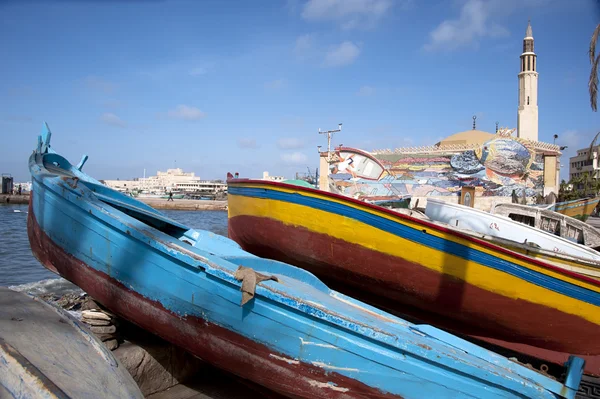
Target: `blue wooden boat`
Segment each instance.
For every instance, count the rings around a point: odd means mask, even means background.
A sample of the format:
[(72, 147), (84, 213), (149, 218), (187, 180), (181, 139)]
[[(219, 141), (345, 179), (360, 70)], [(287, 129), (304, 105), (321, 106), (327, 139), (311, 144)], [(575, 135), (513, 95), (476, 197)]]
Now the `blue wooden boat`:
[(108, 398), (143, 399), (143, 395), (129, 373), (95, 335), (67, 312), (38, 298), (0, 286), (0, 398), (10, 398), (33, 399), (41, 398), (56, 399)]
[(50, 132), (46, 124), (29, 162), (33, 185), (28, 222), (28, 232), (32, 251), (45, 266), (76, 284), (114, 312), (215, 365), (287, 396), (303, 398), (573, 398), (580, 382), (584, 360), (571, 356), (566, 365), (566, 379), (558, 381), (428, 325), (415, 325), (332, 290), (307, 271), (279, 262), (257, 257), (246, 252), (230, 239), (190, 228), (166, 217), (149, 206), (106, 187), (81, 171), (87, 156), (76, 166), (50, 148)]

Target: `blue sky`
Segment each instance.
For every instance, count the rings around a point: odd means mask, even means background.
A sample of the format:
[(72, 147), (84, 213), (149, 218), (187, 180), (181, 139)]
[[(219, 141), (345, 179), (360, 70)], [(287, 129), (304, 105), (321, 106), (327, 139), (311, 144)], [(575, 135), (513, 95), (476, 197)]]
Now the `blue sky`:
[(91, 156), (85, 170), (96, 178), (129, 178), (175, 166), (196, 172), (201, 178), (224, 178), (228, 170), (244, 177), (259, 177), (263, 170), (288, 177), (318, 166), (317, 145), (327, 145), (324, 137), (317, 134), (318, 129), (333, 129), (342, 121), (343, 131), (332, 142), (370, 150), (411, 145), (431, 145), (443, 137), (471, 128), (473, 114), (477, 115), (477, 129), (494, 132), (496, 120), (501, 126), (516, 127), (519, 61), (527, 20), (531, 18), (538, 60), (540, 140), (551, 142), (554, 134), (560, 135), (557, 144), (570, 146), (565, 154), (587, 145), (599, 127), (599, 115), (591, 111), (587, 92), (589, 39), (600, 16), (600, 9), (594, 0), (443, 0), (151, 1), (0, 1), (0, 173), (10, 173), (18, 180), (28, 180), (27, 160), (44, 120), (53, 129), (53, 147), (76, 163), (84, 152)]

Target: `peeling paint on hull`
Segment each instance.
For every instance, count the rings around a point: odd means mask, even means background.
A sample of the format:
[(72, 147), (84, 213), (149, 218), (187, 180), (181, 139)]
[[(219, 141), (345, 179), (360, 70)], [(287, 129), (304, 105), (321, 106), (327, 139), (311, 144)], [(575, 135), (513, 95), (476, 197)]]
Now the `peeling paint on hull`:
[[(77, 285), (98, 301), (120, 316), (176, 345), (180, 346), (206, 361), (216, 366), (290, 397), (305, 398), (399, 398), (399, 396), (387, 394), (360, 383), (354, 380), (322, 368), (298, 362), (273, 361), (272, 350), (235, 333), (196, 317), (183, 318), (167, 310), (159, 303), (151, 301), (124, 286), (117, 281), (92, 268), (65, 252), (44, 233), (36, 222), (30, 203), (28, 218), (28, 233), (32, 251), (44, 266)], [(347, 389), (332, 389), (328, 386), (343, 387)]]

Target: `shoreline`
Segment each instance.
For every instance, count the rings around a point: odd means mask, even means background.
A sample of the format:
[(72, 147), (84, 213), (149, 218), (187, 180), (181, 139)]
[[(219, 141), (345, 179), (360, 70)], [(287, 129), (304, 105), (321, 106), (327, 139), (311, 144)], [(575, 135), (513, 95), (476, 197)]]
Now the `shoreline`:
[[(170, 202), (166, 199), (146, 198), (140, 199), (140, 201), (156, 209), (199, 211), (205, 210), (208, 211), (227, 211), (227, 200), (203, 200), (181, 199), (176, 199)], [(8, 194), (0, 194), (0, 204), (28, 204), (30, 198), (29, 194), (16, 195)]]
[(219, 211), (227, 211), (227, 200), (198, 200), (178, 199), (171, 201), (164, 199), (150, 199), (146, 198), (144, 199), (140, 199), (140, 201), (156, 209), (183, 210), (196, 210)]

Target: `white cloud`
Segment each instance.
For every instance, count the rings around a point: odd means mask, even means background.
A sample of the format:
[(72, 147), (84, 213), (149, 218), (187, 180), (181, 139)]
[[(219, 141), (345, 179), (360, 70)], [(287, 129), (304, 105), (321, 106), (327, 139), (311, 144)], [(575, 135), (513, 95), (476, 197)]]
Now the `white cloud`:
[(367, 86), (363, 86), (358, 90), (357, 95), (360, 96), (371, 96), (375, 94), (376, 90), (376, 89), (370, 86), (366, 85)]
[(304, 6), (301, 15), (305, 20), (318, 22), (319, 21), (336, 21), (343, 29), (364, 28), (374, 27), (387, 13), (394, 4), (393, 0), (309, 0)]
[(280, 122), (284, 129), (297, 129), (304, 128), (305, 122), (304, 123), (304, 118), (300, 117), (292, 116), (287, 116), (281, 118)]
[(200, 67), (195, 67), (197, 68), (193, 68), (189, 71), (189, 75), (195, 77), (203, 75), (207, 73), (207, 72), (206, 68)]
[(304, 59), (308, 58), (313, 52), (316, 40), (316, 34), (304, 34), (306, 35), (299, 36), (296, 40), (294, 48), (294, 53), (297, 58)]
[(300, 165), (305, 164), (307, 160), (307, 156), (304, 154), (300, 152), (289, 152), (285, 153), (281, 153), (281, 160), (285, 163), (289, 165)]
[(103, 92), (108, 94), (113, 93), (116, 89), (116, 84), (105, 79), (95, 76), (89, 76), (84, 79), (85, 85), (90, 89), (97, 91)]
[(121, 101), (114, 99), (109, 100), (103, 101), (101, 105), (106, 108), (114, 110), (120, 108), (122, 104)]
[(215, 67), (215, 62), (209, 61), (203, 61), (187, 59), (188, 60), (183, 59), (181, 60), (176, 60), (169, 63), (159, 64), (153, 64), (145, 66), (139, 73), (146, 78), (161, 82), (164, 81), (170, 82), (175, 79), (190, 77), (196, 78), (210, 73)]
[(429, 42), (424, 46), (425, 50), (431, 51), (440, 50), (450, 51), (473, 44), (476, 45), (483, 37), (501, 37), (509, 35), (509, 31), (505, 27), (498, 24), (494, 21), (499, 14), (509, 14), (514, 10), (515, 6), (511, 1), (500, 3), (499, 0), (467, 0), (461, 8), (459, 18), (444, 20), (429, 34)]
[(271, 90), (279, 90), (285, 87), (287, 83), (285, 79), (278, 79), (265, 83), (265, 88)]
[(176, 119), (189, 120), (189, 121), (202, 119), (207, 115), (199, 109), (195, 107), (186, 105), (178, 105), (175, 109), (168, 111), (167, 115), (171, 118)]
[(255, 139), (249, 138), (240, 138), (242, 139), (238, 139), (238, 146), (241, 148), (247, 149), (256, 148), (258, 147), (256, 142)]
[(100, 118), (103, 123), (114, 126), (123, 128), (127, 127), (127, 123), (121, 119), (121, 118), (116, 115), (112, 113), (103, 113)]
[(295, 138), (282, 138), (278, 140), (277, 144), (278, 148), (283, 149), (297, 149), (302, 148), (304, 147), (304, 143), (302, 140)]
[(356, 60), (360, 53), (360, 48), (355, 44), (349, 41), (345, 41), (338, 46), (330, 50), (325, 56), (324, 65), (328, 67), (337, 67), (346, 65), (350, 64)]

